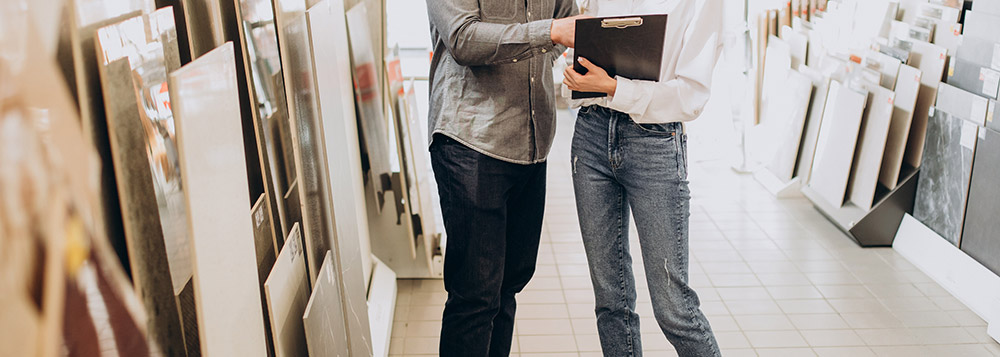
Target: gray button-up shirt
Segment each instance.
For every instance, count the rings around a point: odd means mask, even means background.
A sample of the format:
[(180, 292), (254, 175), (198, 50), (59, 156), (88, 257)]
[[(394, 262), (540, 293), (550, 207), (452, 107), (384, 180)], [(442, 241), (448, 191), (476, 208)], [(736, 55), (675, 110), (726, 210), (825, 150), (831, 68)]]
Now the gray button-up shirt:
[(565, 48), (553, 45), (551, 38), (551, 19), (576, 15), (578, 11), (575, 0), (427, 0), (434, 50), (430, 73), (431, 80), (429, 118), (430, 133), (444, 134), (488, 156), (518, 164), (531, 164), (545, 161), (554, 138), (556, 113), (551, 66)]

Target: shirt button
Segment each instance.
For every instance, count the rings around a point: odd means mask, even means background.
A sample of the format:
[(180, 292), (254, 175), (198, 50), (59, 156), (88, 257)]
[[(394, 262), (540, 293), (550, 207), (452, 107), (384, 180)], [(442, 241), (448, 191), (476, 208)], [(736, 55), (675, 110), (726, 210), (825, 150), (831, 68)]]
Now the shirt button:
[(531, 17), (531, 13), (529, 12), (527, 12), (527, 16), (530, 18)]
[(543, 53), (547, 53), (547, 49), (542, 49), (541, 52)]
[(531, 113), (532, 116), (536, 115), (535, 114), (535, 110), (532, 110)]
[(534, 77), (531, 77), (530, 80), (532, 83), (536, 80), (535, 79)]
[(514, 64), (515, 63), (519, 61), (517, 59), (513, 59)]

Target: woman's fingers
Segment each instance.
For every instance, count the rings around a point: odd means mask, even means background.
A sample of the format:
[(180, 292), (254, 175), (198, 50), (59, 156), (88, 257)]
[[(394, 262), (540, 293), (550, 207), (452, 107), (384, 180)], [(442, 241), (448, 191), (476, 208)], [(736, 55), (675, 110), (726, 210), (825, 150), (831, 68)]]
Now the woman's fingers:
[(582, 65), (590, 71), (594, 71), (596, 70), (600, 71), (604, 70), (602, 69), (585, 58), (583, 57), (579, 57), (579, 61), (581, 65)]

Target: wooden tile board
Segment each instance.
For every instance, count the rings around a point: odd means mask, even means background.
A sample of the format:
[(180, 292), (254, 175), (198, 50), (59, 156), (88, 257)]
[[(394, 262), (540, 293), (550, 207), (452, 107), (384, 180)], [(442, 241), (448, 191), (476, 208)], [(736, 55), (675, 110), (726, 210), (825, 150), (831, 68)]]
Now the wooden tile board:
[[(168, 355), (183, 354), (185, 350), (181, 319), (175, 299), (190, 279), (192, 272), (181, 178), (176, 166), (178, 157), (174, 148), (173, 119), (169, 107), (169, 92), (159, 90), (166, 85), (167, 62), (164, 50), (177, 52), (176, 36), (170, 7), (149, 15), (136, 17), (98, 29), (96, 37), (97, 54), (111, 151), (114, 162), (117, 186), (123, 214), (122, 218), (136, 292), (143, 302), (147, 317), (148, 333)], [(141, 107), (150, 102), (164, 104), (151, 106), (155, 117)], [(132, 67), (136, 67), (137, 83), (133, 83)], [(180, 66), (176, 60), (168, 66), (174, 70)], [(136, 93), (147, 94), (137, 98)], [(159, 50), (149, 50), (161, 45)]]
[(283, 82), (275, 82), (270, 79), (276, 76), (280, 77), (281, 69), (272, 2), (268, 0), (238, 0), (235, 7), (236, 20), (240, 45), (240, 54), (243, 58), (244, 70), (240, 75), (245, 78), (250, 99), (251, 107), (257, 109), (251, 111), (252, 123), (263, 181), (264, 190), (268, 197), (273, 226), (276, 252), (282, 246), (286, 230), (284, 222), (284, 211), (285, 203), (283, 198), (288, 186), (283, 181), (285, 176), (284, 167), (281, 163), (282, 151), (276, 128), (279, 120), (286, 117), (287, 108), (285, 104)]
[(930, 120), (928, 127), (928, 139), (925, 148), (925, 162), (920, 172), (913, 212), (913, 217), (920, 221), (957, 247), (961, 247), (962, 234), (977, 142), (978, 127), (974, 124), (938, 110)]
[(274, 338), (275, 356), (279, 357), (308, 355), (302, 317), (309, 299), (310, 290), (306, 262), (305, 252), (299, 225), (295, 224), (286, 240), (264, 285), (267, 301), (270, 322)]
[(844, 202), (863, 112), (866, 103), (867, 95), (842, 86), (840, 82), (833, 81), (830, 86), (827, 102), (824, 113), (824, 122), (820, 132), (815, 161), (812, 169), (812, 173), (808, 184), (834, 207), (841, 207)]
[[(148, 9), (147, 3), (140, 0), (125, 0), (112, 7), (107, 7), (101, 0), (75, 0), (66, 2), (68, 28), (62, 35), (57, 58), (67, 80), (78, 109), (81, 126), (89, 145), (95, 147), (100, 158), (99, 164), (101, 168), (99, 185), (105, 230), (113, 247), (123, 261), (128, 261), (127, 246), (125, 242), (122, 215), (111, 151), (95, 48), (95, 35), (98, 28), (122, 21), (141, 14), (142, 9)], [(125, 265), (126, 273), (131, 275), (130, 267)]]
[[(350, 46), (352, 57), (352, 68), (354, 69), (355, 93), (358, 111), (359, 126), (363, 137), (363, 148), (362, 155), (367, 158), (369, 170), (368, 179), (372, 181), (379, 198), (385, 190), (391, 189), (391, 169), (388, 137), (389, 133), (383, 110), (380, 76), (376, 62), (381, 63), (381, 58), (375, 56), (375, 50), (372, 46), (372, 37), (366, 2), (361, 2), (346, 12), (349, 29)], [(377, 208), (381, 209), (385, 198), (380, 198)]]
[(285, 0), (275, 2), (279, 17), (279, 41), (284, 49), (282, 59), (285, 78), (286, 98), (289, 98), (289, 109), (292, 132), (292, 142), (298, 186), (299, 201), (302, 207), (301, 224), (303, 239), (305, 246), (310, 282), (316, 278), (326, 251), (330, 250), (335, 236), (333, 209), (328, 190), (329, 172), (326, 168), (326, 155), (325, 144), (322, 140), (321, 124), (316, 99), (316, 89), (314, 83), (314, 69), (305, 16), (305, 0)]
[(345, 317), (340, 292), (341, 283), (338, 279), (339, 275), (335, 270), (332, 253), (327, 250), (317, 279), (314, 285), (302, 317), (309, 356), (328, 356), (345, 357), (350, 356)]
[(812, 81), (797, 71), (790, 71), (780, 92), (785, 100), (779, 118), (767, 118), (775, 121), (776, 138), (779, 142), (774, 156), (768, 167), (780, 180), (787, 182), (794, 178), (797, 160), (799, 155), (810, 97), (813, 91)]
[(920, 69), (922, 73), (921, 84), (918, 94), (904, 156), (904, 162), (913, 167), (920, 167), (922, 158), (929, 110), (936, 100), (937, 86), (941, 81), (947, 59), (947, 52), (945, 48), (924, 42), (914, 41), (912, 45), (911, 54), (907, 65)]
[(273, 355), (274, 351), (273, 339), (265, 290), (264, 285), (268, 276), (272, 269), (276, 260), (276, 250), (274, 246), (273, 233), (273, 225), (270, 218), (268, 202), (265, 194), (262, 194), (255, 203), (251, 210), (251, 215), (254, 226), (254, 235), (257, 269), (258, 283), (260, 299), (262, 305), (266, 347), (269, 355)]
[(830, 77), (814, 69), (810, 66), (799, 66), (799, 72), (810, 78), (814, 88), (810, 102), (800, 150), (796, 167), (796, 175), (801, 178), (801, 182), (808, 182), (811, 174), (813, 164), (821, 126), (830, 83)]
[(252, 220), (246, 203), (247, 183), (233, 45), (228, 42), (169, 75), (170, 96), (176, 124), (182, 176), (186, 185), (185, 200), (188, 211), (194, 268), (195, 295), (198, 306), (198, 319), (202, 355), (262, 356), (266, 354), (265, 336), (258, 290)]
[(863, 210), (870, 210), (875, 202), (875, 194), (878, 183), (879, 172), (881, 168), (890, 127), (894, 104), (895, 92), (872, 83), (869, 87), (869, 93), (866, 107), (863, 116), (862, 124), (848, 186), (849, 200)]
[(326, 0), (320, 2), (307, 11), (307, 16), (314, 67), (314, 73), (326, 150), (326, 168), (330, 173), (329, 192), (332, 197), (337, 232), (334, 246), (335, 270), (339, 273), (351, 352), (364, 356), (372, 353), (371, 334), (368, 317), (367, 293), (372, 270), (372, 260), (364, 186), (352, 78), (350, 54), (343, 49), (349, 48), (346, 21), (343, 15), (344, 0)]
[(921, 81), (922, 71), (904, 64), (900, 68), (895, 87), (895, 93), (894, 108), (887, 138), (885, 152), (882, 161), (882, 166), (879, 172), (879, 182), (887, 188), (892, 189), (898, 185), (906, 147), (919, 91), (921, 87)]
[(409, 136), (413, 153), (413, 164), (415, 168), (417, 192), (420, 197), (420, 206), (419, 210), (422, 224), (422, 235), (424, 240), (425, 254), (428, 262), (433, 261), (435, 241), (439, 236), (437, 229), (433, 192), (434, 186), (433, 179), (429, 173), (431, 172), (427, 138), (419, 129), (422, 122), (419, 112), (418, 103), (414, 82), (411, 82), (403, 98), (406, 117), (409, 123), (408, 127), (412, 130)]
[(969, 121), (983, 127), (986, 125), (986, 118), (989, 104), (989, 100), (976, 94), (968, 92), (945, 83), (941, 83), (938, 88), (938, 93), (935, 108), (946, 112), (957, 118)]

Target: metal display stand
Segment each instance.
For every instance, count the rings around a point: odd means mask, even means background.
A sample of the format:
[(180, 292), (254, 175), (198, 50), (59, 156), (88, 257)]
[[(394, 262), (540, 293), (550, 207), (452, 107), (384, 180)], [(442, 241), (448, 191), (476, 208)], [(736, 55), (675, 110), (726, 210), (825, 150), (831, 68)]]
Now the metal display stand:
[(835, 207), (820, 196), (817, 192), (807, 185), (802, 187), (802, 192), (813, 204), (816, 209), (862, 247), (886, 247), (891, 246), (905, 214), (912, 213), (914, 206), (919, 170), (911, 167), (904, 167), (900, 184), (894, 190), (886, 191), (881, 186), (876, 194), (876, 203), (870, 211), (866, 211), (849, 202), (840, 207)]

